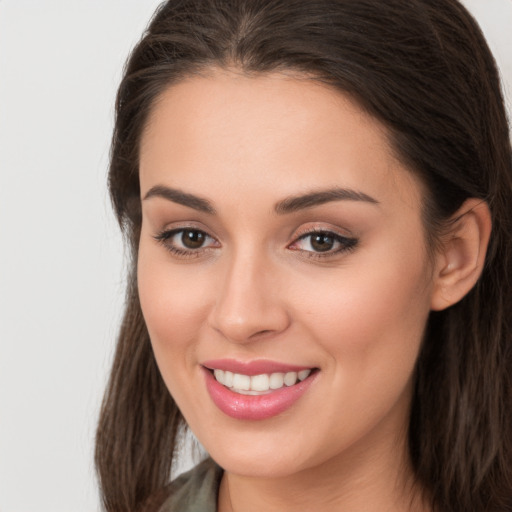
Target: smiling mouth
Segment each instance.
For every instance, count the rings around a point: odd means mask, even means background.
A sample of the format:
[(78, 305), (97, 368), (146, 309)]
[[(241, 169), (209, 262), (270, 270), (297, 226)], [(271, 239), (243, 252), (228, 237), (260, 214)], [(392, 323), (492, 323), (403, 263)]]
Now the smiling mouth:
[(230, 359), (222, 359), (211, 361), (205, 361), (200, 365), (205, 378), (206, 388), (212, 401), (223, 413), (232, 418), (245, 421), (263, 420), (277, 416), (294, 405), (311, 387), (317, 379), (320, 369), (312, 367), (296, 366), (268, 360), (259, 360), (248, 362), (242, 362)]
[(284, 373), (279, 372), (255, 375), (251, 376), (218, 369), (209, 370), (213, 375), (216, 381), (232, 391), (232, 392), (244, 395), (262, 395), (269, 394), (280, 389), (293, 386), (309, 377), (315, 369), (305, 369), (297, 372), (293, 371)]

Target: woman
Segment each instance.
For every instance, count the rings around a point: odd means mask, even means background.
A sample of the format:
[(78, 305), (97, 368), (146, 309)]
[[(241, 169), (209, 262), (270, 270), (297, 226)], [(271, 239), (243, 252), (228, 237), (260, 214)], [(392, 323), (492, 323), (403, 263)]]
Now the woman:
[[(98, 428), (96, 458), (106, 510), (216, 511), (296, 510), (512, 511), (511, 470), (511, 247), (512, 163), (508, 127), (495, 63), (474, 20), (456, 0), (311, 0), (185, 0), (163, 3), (130, 58), (119, 90), (110, 169), (110, 189), (118, 218), (133, 254), (124, 322)], [(212, 458), (168, 486), (178, 431), (186, 423)]]

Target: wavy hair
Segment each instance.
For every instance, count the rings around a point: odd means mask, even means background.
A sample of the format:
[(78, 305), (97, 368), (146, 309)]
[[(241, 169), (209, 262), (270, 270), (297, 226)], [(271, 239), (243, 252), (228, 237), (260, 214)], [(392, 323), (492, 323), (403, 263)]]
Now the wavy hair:
[(489, 204), (493, 226), (485, 267), (478, 283), (458, 304), (430, 315), (415, 374), (415, 386), (408, 434), (410, 454), (416, 479), (437, 512), (512, 511), (512, 161), (509, 130), (496, 64), (476, 22), (458, 0), (171, 0), (161, 5), (127, 62), (117, 96), (115, 125), (111, 148), (109, 184), (114, 209), (132, 255), (124, 316), (97, 430), (96, 461), (104, 506), (108, 512), (153, 510), (165, 497), (179, 429), (185, 423), (157, 369), (139, 302), (136, 285), (136, 259), (141, 223), (140, 191), (138, 173), (140, 138), (155, 101), (166, 88), (190, 75), (212, 67), (235, 67), (248, 74), (292, 70), (304, 73), (349, 95), (364, 109), (387, 127), (389, 140), (398, 158), (421, 179), (425, 187), (423, 218), (430, 247), (434, 249), (444, 225), (468, 197), (479, 198)]

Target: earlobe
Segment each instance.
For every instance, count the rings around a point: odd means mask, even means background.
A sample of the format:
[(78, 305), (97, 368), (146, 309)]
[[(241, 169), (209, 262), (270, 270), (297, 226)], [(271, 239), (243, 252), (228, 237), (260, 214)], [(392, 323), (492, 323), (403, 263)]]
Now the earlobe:
[(443, 310), (459, 301), (473, 288), (481, 274), (484, 267), (486, 253), (492, 226), (491, 215), (487, 203), (479, 199), (472, 198), (465, 201), (461, 208), (454, 214), (452, 222), (448, 232), (443, 238), (442, 244), (437, 254), (431, 305), (431, 310)]

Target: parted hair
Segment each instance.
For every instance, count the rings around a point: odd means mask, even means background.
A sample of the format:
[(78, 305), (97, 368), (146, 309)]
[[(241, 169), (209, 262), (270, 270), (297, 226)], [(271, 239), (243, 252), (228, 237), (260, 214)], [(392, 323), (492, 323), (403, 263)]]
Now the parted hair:
[(502, 512), (512, 509), (512, 160), (509, 130), (496, 63), (475, 20), (457, 0), (172, 0), (162, 3), (127, 62), (117, 96), (115, 125), (111, 146), (109, 185), (113, 206), (131, 253), (124, 317), (97, 428), (95, 459), (104, 507), (109, 512), (134, 512), (155, 510), (165, 498), (180, 428), (185, 422), (159, 374), (140, 307), (136, 284), (136, 261), (141, 223), (140, 193), (138, 172), (140, 139), (150, 112), (160, 94), (173, 83), (212, 67), (235, 68), (249, 74), (292, 70), (327, 84), (350, 97), (385, 126), (393, 152), (424, 184), (422, 211), (428, 245), (434, 251), (449, 221), (467, 198), (478, 198), (489, 203), (493, 225), (485, 266), (477, 285), (459, 302), (446, 310), (430, 313), (416, 369), (408, 439), (415, 479), (436, 512)]

